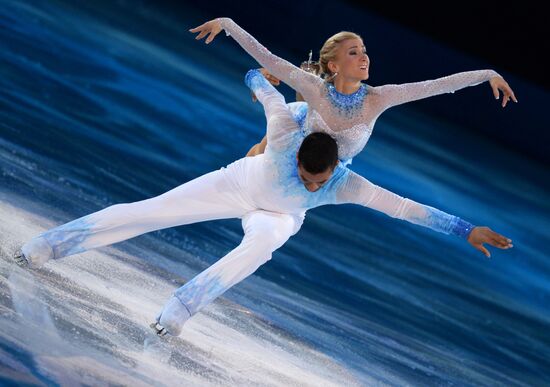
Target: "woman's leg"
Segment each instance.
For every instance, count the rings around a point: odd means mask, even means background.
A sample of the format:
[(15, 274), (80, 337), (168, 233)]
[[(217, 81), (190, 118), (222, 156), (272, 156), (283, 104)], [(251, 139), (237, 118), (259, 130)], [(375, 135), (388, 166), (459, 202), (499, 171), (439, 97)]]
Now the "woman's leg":
[(158, 324), (153, 324), (159, 334), (163, 335), (169, 333), (176, 336), (180, 334), (182, 327), (186, 320), (195, 314), (231, 287), (246, 278), (271, 258), (272, 252), (280, 247), (293, 235), (299, 230), (303, 221), (303, 215), (296, 215), (282, 214), (264, 211), (253, 211), (243, 217), (242, 223), (245, 234), (240, 245), (207, 269), (199, 274), (177, 290), (167, 303), (157, 319)]
[(45, 232), (34, 238), (24, 245), (21, 250), (31, 267), (39, 267), (50, 259), (60, 258), (118, 242), (152, 231), (175, 226), (210, 220), (240, 217), (251, 210), (251, 206), (243, 200), (232, 183), (228, 183), (227, 170), (222, 169), (197, 178), (154, 198), (127, 204), (117, 204)]
[(256, 156), (257, 155), (262, 154), (265, 152), (265, 148), (267, 144), (267, 136), (264, 136), (260, 143), (256, 144), (250, 149), (246, 155), (246, 157)]

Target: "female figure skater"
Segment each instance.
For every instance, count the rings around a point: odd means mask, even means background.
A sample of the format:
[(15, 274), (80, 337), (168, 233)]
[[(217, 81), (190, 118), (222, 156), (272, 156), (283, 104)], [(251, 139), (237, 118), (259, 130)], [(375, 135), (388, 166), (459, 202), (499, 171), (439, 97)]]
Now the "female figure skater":
[(477, 227), (457, 217), (399, 196), (375, 185), (342, 165), (338, 160), (337, 145), (333, 138), (324, 133), (313, 133), (305, 136), (282, 97), (256, 69), (247, 74), (246, 81), (263, 105), (266, 113), (268, 145), (264, 154), (253, 157), (245, 157), (227, 166), (186, 183), (158, 197), (134, 203), (115, 205), (40, 234), (25, 244), (15, 258), (19, 264), (38, 268), (50, 259), (60, 258), (127, 239), (153, 230), (215, 219), (242, 218), (244, 237), (239, 246), (177, 290), (165, 305), (152, 327), (159, 335), (179, 335), (185, 322), (232, 286), (243, 280), (271, 258), (271, 254), (299, 230), (306, 210), (326, 204), (356, 203), (382, 212), (390, 216), (463, 238), (477, 249), (489, 255), (484, 243), (503, 249), (512, 247), (511, 240), (485, 227)]
[(249, 34), (228, 18), (217, 18), (189, 31), (197, 34), (197, 40), (207, 37), (205, 42), (209, 44), (222, 29), (231, 36), (263, 67), (271, 74), (286, 83), (302, 95), (308, 106), (305, 126), (307, 133), (319, 131), (327, 133), (337, 140), (340, 160), (348, 162), (363, 149), (371, 134), (376, 120), (381, 113), (393, 106), (428, 97), (457, 90), (489, 81), (495, 98), (499, 99), (499, 91), (502, 92), (502, 107), (506, 106), (510, 99), (517, 103), (515, 95), (505, 80), (493, 70), (484, 70), (463, 72), (433, 80), (397, 85), (387, 85), (375, 87), (368, 86), (361, 81), (368, 80), (370, 61), (361, 37), (353, 32), (340, 32), (329, 38), (321, 49), (319, 62), (322, 73), (326, 76), (324, 80), (272, 54)]

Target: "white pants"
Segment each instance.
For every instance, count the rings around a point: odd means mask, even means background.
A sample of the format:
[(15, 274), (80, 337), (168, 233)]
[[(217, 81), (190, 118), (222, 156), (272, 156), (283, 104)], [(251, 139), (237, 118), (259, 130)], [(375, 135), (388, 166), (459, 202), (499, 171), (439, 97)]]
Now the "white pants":
[(216, 263), (198, 275), (174, 293), (190, 316), (194, 314), (225, 291), (251, 274), (260, 266), (270, 259), (272, 252), (282, 246), (301, 226), (304, 214), (284, 214), (260, 210), (254, 207), (239, 190), (236, 180), (238, 176), (230, 167), (209, 173), (182, 185), (157, 197), (129, 204), (117, 204), (45, 232), (23, 245), (22, 250), (32, 267), (39, 267), (50, 259), (56, 259), (125, 240), (152, 231), (170, 227), (217, 219), (241, 218), (245, 236), (239, 245)]

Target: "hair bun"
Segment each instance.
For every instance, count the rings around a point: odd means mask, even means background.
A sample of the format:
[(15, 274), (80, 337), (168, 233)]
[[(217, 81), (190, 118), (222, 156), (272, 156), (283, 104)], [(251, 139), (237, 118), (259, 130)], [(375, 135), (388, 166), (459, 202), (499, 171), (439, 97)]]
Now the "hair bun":
[(301, 69), (307, 72), (311, 73), (315, 75), (319, 75), (321, 67), (320, 66), (319, 62), (315, 61), (303, 61), (300, 66)]

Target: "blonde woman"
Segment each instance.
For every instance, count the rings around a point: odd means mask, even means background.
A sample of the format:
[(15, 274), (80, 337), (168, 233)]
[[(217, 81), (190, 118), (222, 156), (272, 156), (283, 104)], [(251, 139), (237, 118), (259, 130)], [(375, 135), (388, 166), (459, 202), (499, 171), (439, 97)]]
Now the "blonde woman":
[(440, 94), (451, 92), (488, 81), (497, 100), (502, 92), (502, 108), (510, 101), (518, 102), (509, 84), (494, 70), (483, 70), (463, 72), (432, 80), (398, 85), (394, 84), (372, 87), (362, 82), (369, 78), (369, 68), (370, 62), (362, 38), (353, 32), (340, 32), (329, 38), (321, 49), (319, 62), (323, 78), (310, 73), (271, 53), (255, 39), (229, 18), (217, 18), (189, 31), (197, 34), (197, 40), (205, 38), (207, 45), (223, 30), (234, 39), (272, 75), (286, 83), (302, 95), (308, 106), (305, 127), (308, 132), (322, 131), (329, 134), (337, 140), (340, 160), (347, 162), (360, 152), (368, 141), (378, 116), (388, 108), (408, 102)]

